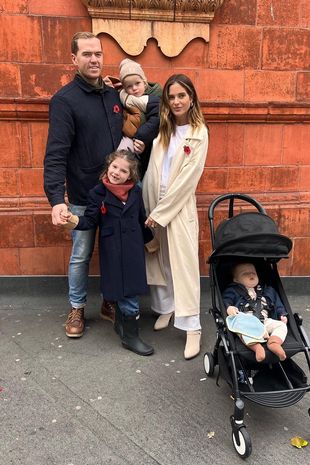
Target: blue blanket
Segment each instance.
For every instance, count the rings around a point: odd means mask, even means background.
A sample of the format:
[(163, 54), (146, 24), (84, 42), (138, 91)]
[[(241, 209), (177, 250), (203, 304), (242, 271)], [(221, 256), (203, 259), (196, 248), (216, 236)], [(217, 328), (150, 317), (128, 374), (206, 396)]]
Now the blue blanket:
[(264, 335), (266, 331), (263, 323), (255, 316), (251, 314), (246, 314), (241, 312), (236, 315), (231, 315), (226, 318), (227, 327), (231, 331), (237, 333), (242, 336), (243, 341), (247, 345), (255, 343), (259, 343), (266, 342)]

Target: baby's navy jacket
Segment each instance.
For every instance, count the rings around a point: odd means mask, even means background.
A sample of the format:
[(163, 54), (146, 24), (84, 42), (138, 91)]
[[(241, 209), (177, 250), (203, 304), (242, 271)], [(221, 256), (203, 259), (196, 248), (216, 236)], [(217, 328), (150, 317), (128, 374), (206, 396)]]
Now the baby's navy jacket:
[[(269, 286), (262, 286), (262, 295), (266, 298), (268, 309), (269, 317), (277, 320), (282, 316), (286, 316), (287, 312), (278, 294), (273, 287)], [(246, 288), (240, 284), (232, 282), (230, 286), (226, 288), (222, 295), (225, 306), (227, 307), (231, 305), (235, 306), (239, 308), (246, 304), (248, 301), (238, 290), (239, 287), (244, 287), (246, 293)]]

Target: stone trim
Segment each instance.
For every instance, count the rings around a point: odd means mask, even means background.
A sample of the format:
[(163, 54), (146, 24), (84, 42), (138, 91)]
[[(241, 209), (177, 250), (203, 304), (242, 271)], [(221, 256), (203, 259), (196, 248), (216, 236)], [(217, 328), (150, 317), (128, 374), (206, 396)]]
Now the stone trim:
[(209, 43), (209, 23), (213, 20), (215, 12), (223, 4), (224, 0), (99, 0), (80, 0), (87, 8), (92, 20), (92, 31), (96, 34), (105, 33), (112, 36), (126, 53), (133, 56), (139, 55), (143, 50), (149, 38), (155, 38), (163, 54), (169, 57), (174, 57), (180, 54), (189, 42), (198, 37)]
[[(310, 123), (310, 103), (301, 104), (297, 103), (248, 103), (210, 102), (201, 102), (202, 110), (207, 122), (234, 122), (245, 123), (249, 122), (266, 123)], [(43, 98), (35, 98), (31, 99), (27, 98), (0, 98), (0, 121), (48, 121), (48, 109), (49, 99)]]
[[(51, 209), (46, 197), (0, 197), (0, 217), (3, 215), (7, 215), (7, 212), (21, 214), (33, 214), (37, 215), (46, 214), (50, 215)], [(294, 191), (292, 192), (278, 192), (274, 193), (270, 192), (266, 193), (255, 193), (255, 199), (259, 202), (263, 204), (266, 209), (279, 205), (294, 206), (297, 208), (309, 208), (310, 202), (307, 198), (307, 192), (299, 191)], [(196, 192), (197, 206), (198, 210), (205, 210), (218, 194), (213, 192), (211, 193), (204, 193)], [(237, 201), (235, 205), (239, 205)], [(242, 206), (241, 201), (240, 204)]]

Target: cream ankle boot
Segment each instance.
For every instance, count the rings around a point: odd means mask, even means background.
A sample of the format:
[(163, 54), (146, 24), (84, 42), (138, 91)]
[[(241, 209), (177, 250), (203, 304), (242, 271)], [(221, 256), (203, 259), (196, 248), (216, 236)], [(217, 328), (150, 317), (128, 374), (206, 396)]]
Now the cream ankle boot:
[(184, 354), (185, 359), (191, 359), (195, 357), (200, 353), (201, 335), (201, 330), (198, 330), (194, 331), (187, 331), (187, 336)]
[(172, 313), (165, 314), (161, 314), (157, 319), (154, 326), (154, 330), (156, 331), (164, 329), (168, 327), (170, 320), (172, 317), (174, 312), (170, 312)]

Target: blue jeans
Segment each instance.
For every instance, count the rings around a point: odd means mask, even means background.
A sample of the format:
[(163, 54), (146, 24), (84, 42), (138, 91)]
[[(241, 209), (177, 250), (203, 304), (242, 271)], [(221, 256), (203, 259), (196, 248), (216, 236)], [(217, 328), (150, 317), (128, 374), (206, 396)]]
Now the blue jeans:
[[(90, 229), (92, 230), (83, 231), (71, 230), (72, 242), (72, 248), (68, 271), (69, 291), (69, 300), (72, 307), (81, 308), (85, 306), (87, 298), (88, 277), (89, 269), (89, 263), (93, 252), (96, 233), (96, 229)], [(78, 206), (70, 204), (69, 207), (72, 214), (82, 216), (86, 208), (85, 206)]]
[(132, 296), (130, 297), (126, 297), (117, 301), (118, 306), (120, 310), (123, 315), (128, 316), (138, 315), (139, 313), (139, 304), (138, 297), (136, 296)]

